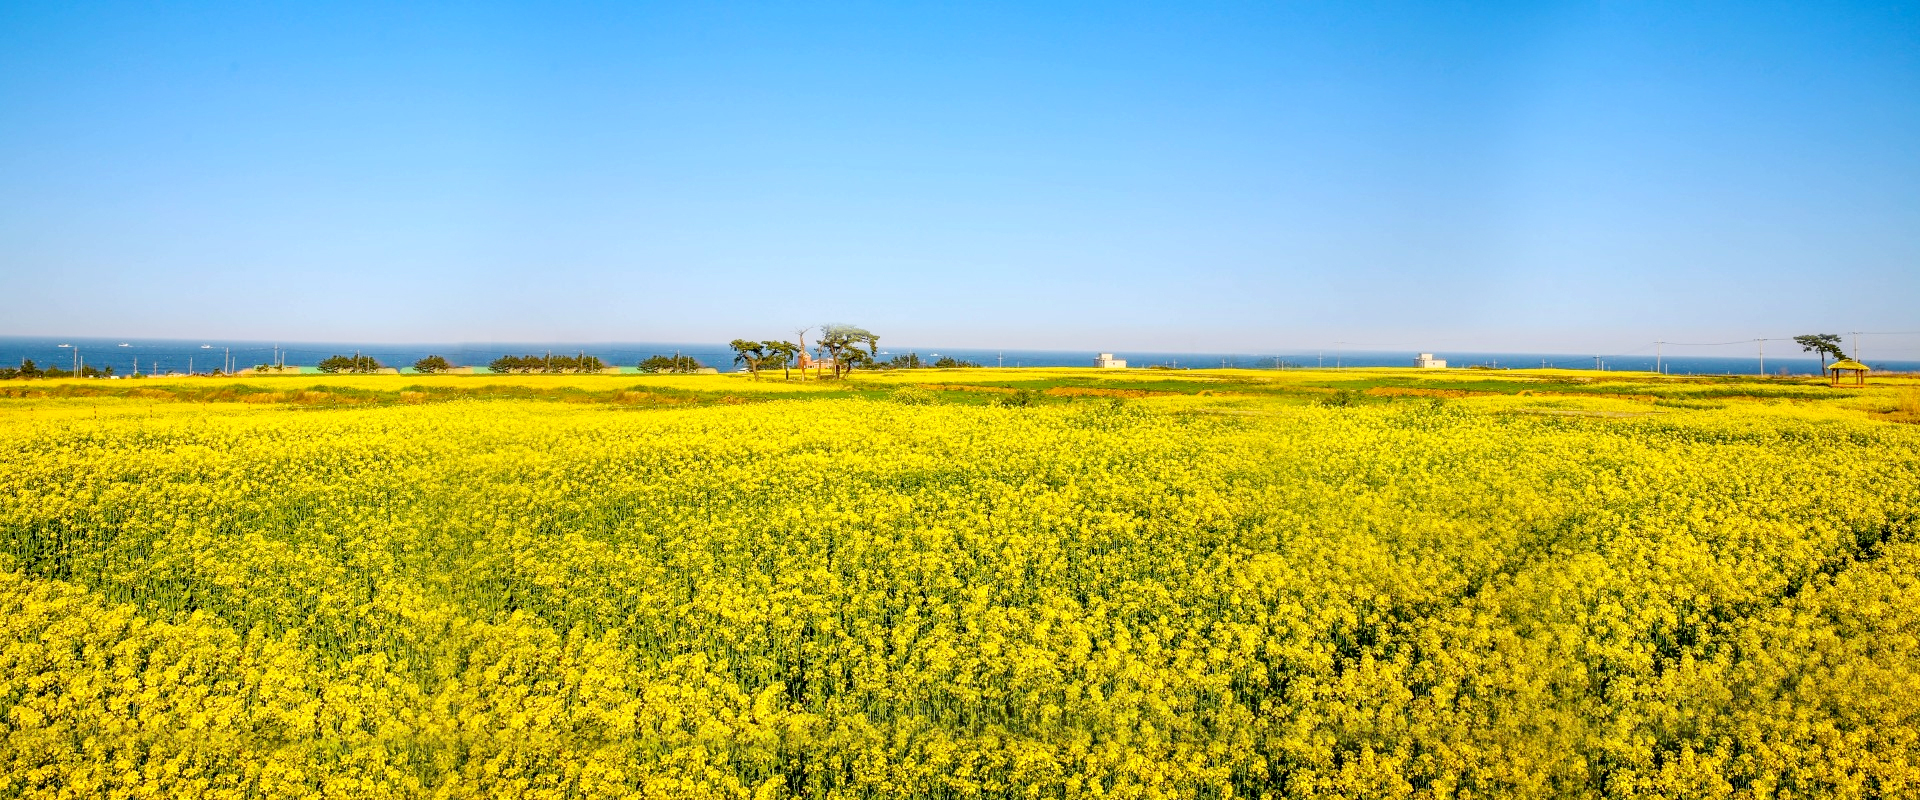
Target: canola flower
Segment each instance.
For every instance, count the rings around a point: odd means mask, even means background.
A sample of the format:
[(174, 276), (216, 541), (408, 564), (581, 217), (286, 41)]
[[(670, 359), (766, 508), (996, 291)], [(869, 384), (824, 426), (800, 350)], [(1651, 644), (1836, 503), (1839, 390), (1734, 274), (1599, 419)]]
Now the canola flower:
[(917, 393), (898, 402), (797, 398), (750, 405), (644, 410), (512, 400), (320, 409), (238, 404), (152, 409), (51, 400), (0, 429), (0, 797), (950, 797), (1903, 797), (1920, 792), (1920, 428), (1786, 408), (1705, 407), (1623, 418), (1519, 413), (1532, 399), (1394, 402), (1341, 408), (1260, 401), (1089, 401), (1018, 408), (934, 403)]

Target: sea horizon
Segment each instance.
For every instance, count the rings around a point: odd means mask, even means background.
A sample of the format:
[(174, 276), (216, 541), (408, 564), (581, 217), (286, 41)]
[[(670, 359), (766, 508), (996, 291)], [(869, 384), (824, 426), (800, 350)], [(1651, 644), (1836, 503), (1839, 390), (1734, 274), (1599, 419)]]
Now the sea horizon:
[[(420, 358), (438, 354), (457, 366), (483, 367), (499, 356), (536, 354), (593, 355), (612, 367), (631, 368), (653, 355), (687, 355), (724, 372), (737, 369), (725, 343), (618, 341), (384, 343), (380, 342), (171, 339), (119, 339), (108, 337), (0, 336), (0, 363), (11, 367), (28, 358), (40, 365), (70, 368), (77, 363), (122, 373), (210, 374), (230, 363), (234, 371), (270, 364), (310, 368), (332, 355), (369, 355), (387, 366), (405, 369)], [(880, 361), (912, 353), (929, 363), (944, 356), (986, 367), (1091, 367), (1097, 353), (1110, 353), (1133, 368), (1207, 369), (1212, 368), (1297, 369), (1384, 367), (1411, 367), (1418, 351), (1446, 361), (1449, 368), (1522, 369), (1548, 368), (1599, 371), (1658, 371), (1674, 375), (1817, 375), (1822, 363), (1789, 342), (1779, 342), (1778, 355), (1719, 356), (1647, 352), (1651, 346), (1627, 353), (1595, 354), (1516, 350), (1508, 351), (1296, 348), (1263, 352), (1182, 351), (948, 347), (913, 344), (880, 347)], [(1862, 360), (1878, 371), (1920, 372), (1920, 359), (1873, 359), (1870, 353)]]

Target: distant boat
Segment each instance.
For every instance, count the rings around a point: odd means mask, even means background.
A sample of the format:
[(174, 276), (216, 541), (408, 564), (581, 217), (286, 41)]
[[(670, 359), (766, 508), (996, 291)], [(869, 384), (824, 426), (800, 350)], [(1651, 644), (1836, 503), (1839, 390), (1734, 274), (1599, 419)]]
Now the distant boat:
[(211, 349), (211, 345), (205, 344), (201, 345), (201, 349)]
[(124, 343), (124, 342), (117, 345), (120, 347), (128, 347), (132, 346), (128, 343)]
[(57, 346), (63, 348), (69, 348), (73, 346), (67, 343), (62, 343)]

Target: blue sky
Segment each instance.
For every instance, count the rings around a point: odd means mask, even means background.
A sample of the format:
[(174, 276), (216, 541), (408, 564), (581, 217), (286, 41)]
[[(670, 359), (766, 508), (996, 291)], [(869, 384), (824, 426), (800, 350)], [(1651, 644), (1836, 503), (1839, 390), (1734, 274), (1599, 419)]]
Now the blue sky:
[(0, 334), (390, 341), (693, 341), (769, 337), (824, 320), (861, 323), (904, 345), (1258, 351), (1353, 343), (1427, 349), (1610, 351), (1648, 341), (1711, 341), (1823, 331), (1920, 329), (1920, 5), (1749, 2), (1558, 4), (380, 4), (0, 3)]

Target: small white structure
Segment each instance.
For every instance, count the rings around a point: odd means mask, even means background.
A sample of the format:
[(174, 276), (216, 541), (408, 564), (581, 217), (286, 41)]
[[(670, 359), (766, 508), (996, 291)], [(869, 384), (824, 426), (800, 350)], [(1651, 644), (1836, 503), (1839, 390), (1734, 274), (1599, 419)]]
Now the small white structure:
[(1096, 368), (1109, 369), (1125, 369), (1127, 365), (1126, 360), (1115, 359), (1111, 353), (1101, 353), (1094, 359), (1094, 364)]
[(1446, 360), (1435, 359), (1431, 353), (1420, 353), (1413, 362), (1417, 368), (1430, 369), (1444, 369), (1448, 366)]

